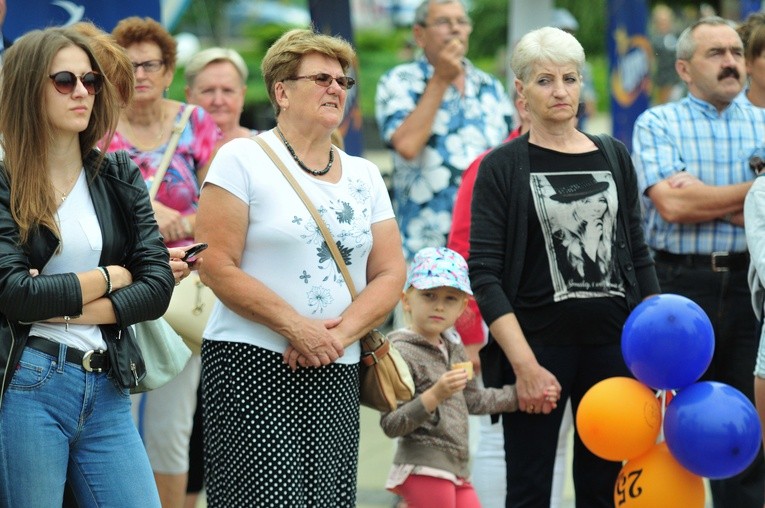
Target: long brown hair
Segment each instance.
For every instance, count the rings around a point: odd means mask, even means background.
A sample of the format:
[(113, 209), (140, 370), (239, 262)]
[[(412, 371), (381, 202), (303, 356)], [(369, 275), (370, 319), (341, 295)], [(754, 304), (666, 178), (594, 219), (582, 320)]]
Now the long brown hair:
[[(87, 38), (68, 28), (49, 28), (30, 32), (18, 39), (4, 54), (0, 92), (0, 143), (4, 151), (4, 169), (10, 185), (10, 207), (12, 215), (19, 228), (19, 242), (25, 245), (35, 227), (44, 226), (59, 235), (55, 219), (58, 204), (47, 170), (47, 162), (54, 133), (46, 112), (45, 87), (50, 85), (49, 75), (51, 63), (60, 50), (73, 46), (81, 48), (87, 55), (93, 70), (103, 73), (89, 45)], [(96, 95), (88, 126), (79, 134), (80, 151), (83, 159), (105, 135), (110, 140), (117, 122), (119, 99), (112, 84), (106, 79), (102, 91)]]

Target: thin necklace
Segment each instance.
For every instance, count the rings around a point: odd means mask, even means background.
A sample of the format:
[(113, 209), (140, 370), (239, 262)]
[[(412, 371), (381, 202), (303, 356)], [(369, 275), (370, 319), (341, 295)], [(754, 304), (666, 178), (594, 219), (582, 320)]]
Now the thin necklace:
[(325, 168), (321, 170), (313, 170), (307, 167), (299, 158), (281, 131), (278, 126), (275, 128), (281, 139), (292, 157), (301, 169), (315, 176), (321, 176), (327, 174), (331, 169), (334, 159), (332, 147), (330, 147), (329, 154), (329, 161)]
[(63, 192), (51, 183), (57, 193), (61, 195), (61, 199), (62, 203), (66, 200), (69, 194), (73, 189), (77, 179), (79, 177), (82, 167), (81, 165), (79, 169), (71, 178), (67, 179), (66, 186), (67, 191)]
[(139, 142), (131, 122), (126, 115), (125, 120), (130, 132), (130, 136), (134, 146), (143, 152), (149, 151), (160, 145), (163, 138), (165, 129), (166, 109), (164, 104), (162, 104), (159, 135), (151, 142), (155, 144), (149, 145), (145, 144), (143, 141)]

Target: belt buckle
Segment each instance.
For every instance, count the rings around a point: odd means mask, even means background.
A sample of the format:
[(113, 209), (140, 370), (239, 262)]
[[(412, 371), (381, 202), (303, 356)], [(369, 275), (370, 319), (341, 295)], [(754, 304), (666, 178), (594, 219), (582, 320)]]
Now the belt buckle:
[(93, 354), (104, 354), (106, 350), (99, 349), (97, 350), (89, 350), (83, 355), (82, 364), (83, 369), (88, 372), (94, 372), (98, 373), (103, 372), (103, 368), (92, 368), (90, 363)]
[(716, 251), (711, 254), (711, 268), (713, 272), (726, 272), (730, 271), (730, 266), (717, 266), (717, 259), (728, 258), (729, 256), (729, 252), (723, 251)]

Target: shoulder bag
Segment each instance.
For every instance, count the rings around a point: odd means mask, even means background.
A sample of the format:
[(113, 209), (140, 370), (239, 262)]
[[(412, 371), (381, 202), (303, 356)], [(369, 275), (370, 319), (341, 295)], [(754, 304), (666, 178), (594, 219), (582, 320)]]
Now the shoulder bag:
[[(164, 318), (138, 323), (133, 326), (134, 339), (141, 351), (146, 367), (146, 374), (136, 387), (131, 388), (131, 393), (140, 393), (158, 388), (171, 380), (183, 370), (191, 355), (191, 351), (184, 341)], [(155, 196), (166, 171), (185, 124), (194, 108), (193, 106), (186, 106), (181, 118), (174, 128), (173, 132), (156, 173), (149, 193), (152, 200)]]
[[(384, 412), (395, 410), (399, 401), (410, 401), (414, 395), (414, 383), (408, 367), (403, 358), (387, 337), (377, 329), (373, 329), (360, 339), (362, 352), (359, 377), (360, 387), (360, 404)], [(320, 230), (337, 266), (340, 270), (353, 299), (357, 296), (355, 287), (342, 256), (328, 228), (313, 204), (278, 156), (261, 137), (252, 138), (257, 142), (282, 173), (308, 209)]]
[[(168, 308), (164, 317), (172, 327), (183, 339), (188, 347), (196, 354), (200, 353), (203, 333), (216, 299), (213, 292), (202, 283), (197, 272), (193, 271), (189, 276), (184, 279), (174, 291)], [(154, 199), (160, 186), (176, 148), (181, 134), (195, 106), (187, 105), (181, 117), (174, 127), (173, 135), (168, 143), (161, 162), (156, 172), (150, 191), (150, 199)]]
[(171, 380), (181, 372), (191, 356), (191, 351), (186, 345), (183, 340), (163, 318), (133, 324), (134, 339), (141, 351), (145, 364), (146, 374), (136, 387), (129, 389), (132, 394), (140, 393), (159, 388)]

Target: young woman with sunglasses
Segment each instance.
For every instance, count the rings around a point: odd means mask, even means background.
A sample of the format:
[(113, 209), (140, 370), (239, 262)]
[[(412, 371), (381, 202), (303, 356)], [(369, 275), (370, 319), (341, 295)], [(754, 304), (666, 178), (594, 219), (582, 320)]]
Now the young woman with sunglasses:
[(0, 85), (0, 134), (6, 157), (0, 167), (0, 400), (0, 506), (61, 506), (65, 481), (71, 485), (79, 506), (160, 507), (159, 498), (146, 453), (131, 417), (129, 390), (146, 372), (128, 325), (159, 317), (167, 306), (175, 283), (144, 183), (137, 167), (123, 154), (107, 154), (93, 148), (98, 140), (111, 135), (121, 103), (115, 88), (106, 78), (85, 37), (70, 29), (53, 28), (24, 34), (5, 54)]

